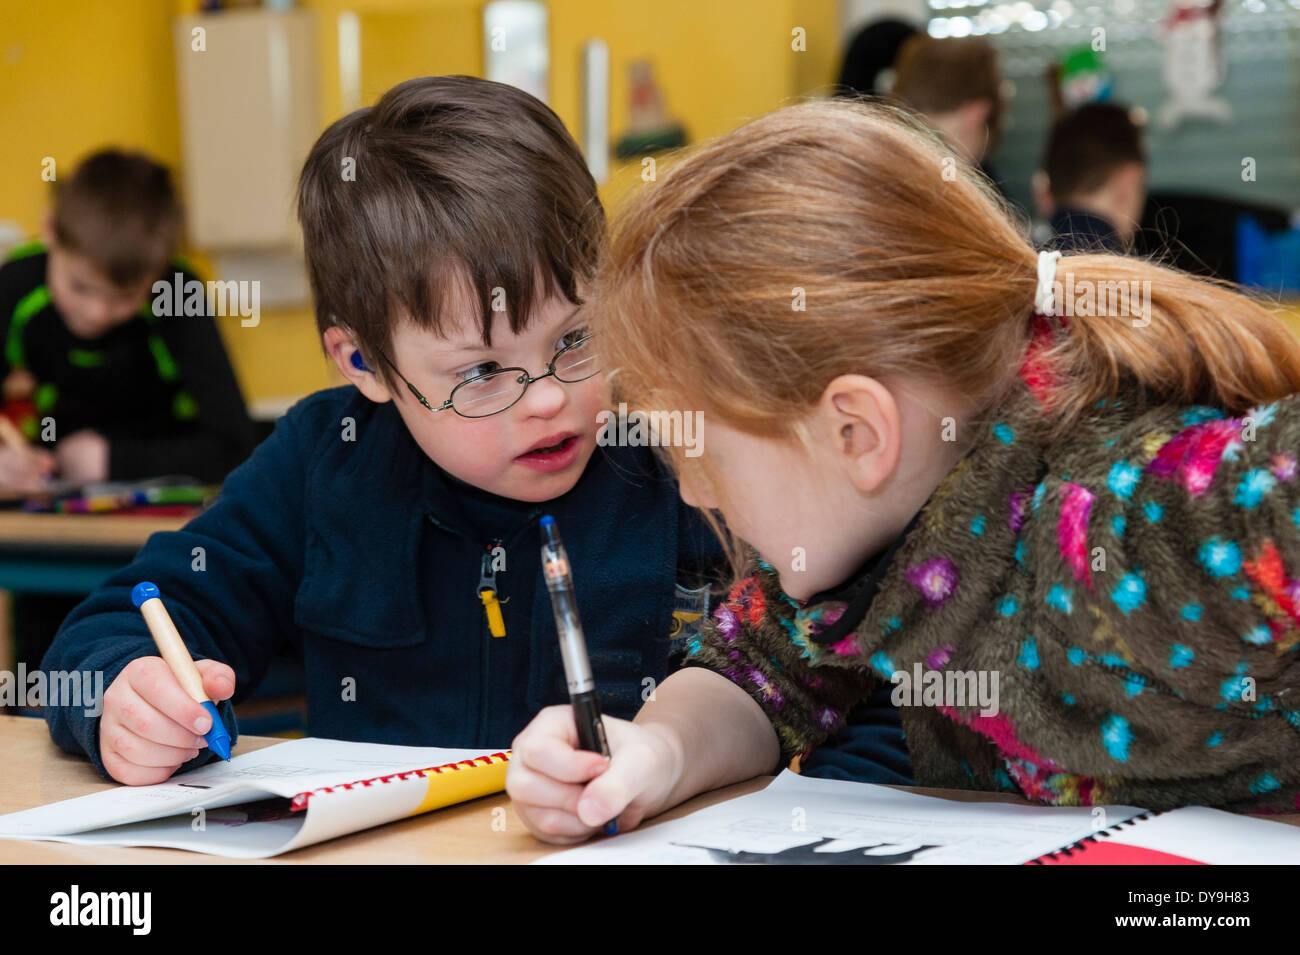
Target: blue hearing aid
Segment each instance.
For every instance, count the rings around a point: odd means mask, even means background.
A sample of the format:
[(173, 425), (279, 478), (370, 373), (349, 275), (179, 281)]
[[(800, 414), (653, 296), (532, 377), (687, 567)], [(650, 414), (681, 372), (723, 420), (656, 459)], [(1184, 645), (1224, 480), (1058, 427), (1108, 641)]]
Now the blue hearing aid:
[(353, 367), (360, 371), (371, 371), (365, 363), (359, 351), (354, 350), (351, 356), (351, 363)]

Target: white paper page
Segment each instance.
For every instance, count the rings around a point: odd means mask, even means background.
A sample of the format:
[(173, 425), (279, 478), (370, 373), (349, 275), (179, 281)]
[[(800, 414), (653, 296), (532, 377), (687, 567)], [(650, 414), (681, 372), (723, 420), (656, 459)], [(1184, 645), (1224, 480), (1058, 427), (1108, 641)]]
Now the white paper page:
[(1114, 833), (1107, 841), (1162, 851), (1209, 864), (1300, 864), (1300, 827), (1264, 820), (1203, 807), (1188, 807), (1157, 815)]
[(188, 814), (109, 828), (75, 835), (39, 837), (44, 840), (81, 845), (98, 845), (172, 848), (242, 859), (267, 858), (284, 852), (304, 827), (306, 817), (311, 810), (294, 814), (296, 818), (252, 823), (228, 828), (208, 820), (203, 831), (193, 829), (194, 816)]
[(765, 789), (696, 812), (685, 817), (542, 858), (539, 864), (723, 864), (742, 862), (825, 864), (1021, 864), (1142, 812), (1139, 808), (1121, 806), (1099, 807), (1105, 815), (1095, 815), (1092, 808), (1066, 808), (945, 800), (875, 785), (805, 777), (785, 771)]
[(288, 741), (201, 767), (157, 785), (137, 787), (125, 786), (27, 810), (0, 816), (0, 838), (45, 838), (76, 835), (90, 831), (185, 814), (185, 829), (189, 828), (190, 815), (195, 807), (216, 808), (276, 795), (290, 797), (304, 791), (484, 756), (484, 751), (425, 747), (410, 747), (310, 738)]

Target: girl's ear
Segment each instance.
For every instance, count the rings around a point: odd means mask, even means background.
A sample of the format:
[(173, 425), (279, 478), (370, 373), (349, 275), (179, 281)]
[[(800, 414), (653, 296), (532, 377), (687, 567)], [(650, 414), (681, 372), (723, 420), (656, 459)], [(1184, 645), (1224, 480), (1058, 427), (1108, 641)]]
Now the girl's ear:
[(901, 452), (901, 430), (899, 409), (890, 391), (876, 379), (860, 375), (842, 375), (833, 380), (823, 392), (820, 408), (832, 457), (845, 472), (860, 493), (870, 494), (886, 481), (896, 468)]
[(377, 403), (389, 402), (393, 396), (381, 379), (366, 364), (352, 336), (343, 328), (335, 326), (329, 328), (324, 332), (323, 339), (324, 348), (342, 375), (368, 398)]

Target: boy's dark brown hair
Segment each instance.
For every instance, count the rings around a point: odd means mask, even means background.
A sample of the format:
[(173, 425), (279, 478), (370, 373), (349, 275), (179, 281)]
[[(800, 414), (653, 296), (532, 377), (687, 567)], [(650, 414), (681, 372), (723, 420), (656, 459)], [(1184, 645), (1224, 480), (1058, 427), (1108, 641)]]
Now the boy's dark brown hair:
[(1121, 166), (1131, 163), (1145, 164), (1141, 126), (1133, 120), (1131, 109), (1120, 105), (1099, 103), (1084, 105), (1062, 117), (1052, 126), (1043, 163), (1052, 197), (1058, 202), (1094, 192), (1105, 184)]
[(168, 169), (143, 153), (110, 149), (97, 152), (85, 159), (66, 181), (54, 181), (53, 235), (59, 247), (90, 259), (116, 287), (125, 288), (159, 275), (181, 240), (182, 212)]
[(937, 38), (919, 32), (904, 43), (894, 64), (895, 80), (890, 95), (902, 105), (920, 113), (934, 115), (951, 112), (974, 100), (987, 100), (991, 105), (988, 124), (993, 140), (1000, 134), (1003, 105), (1001, 86), (1002, 75), (997, 52), (992, 43), (981, 37)]
[(445, 336), (449, 303), (458, 291), (477, 301), (483, 343), (489, 346), (494, 289), (502, 290), (510, 329), (517, 333), (527, 326), (533, 307), (557, 292), (578, 305), (577, 280), (592, 281), (604, 239), (605, 220), (594, 182), (578, 147), (556, 114), (532, 95), (512, 86), (465, 75), (414, 78), (390, 89), (374, 106), (360, 109), (332, 124), (314, 144), (301, 173), (297, 201), (319, 331), (338, 325), (352, 331), (366, 364), (391, 385), (390, 369), (377, 356), (388, 351), (394, 326), (401, 318)]

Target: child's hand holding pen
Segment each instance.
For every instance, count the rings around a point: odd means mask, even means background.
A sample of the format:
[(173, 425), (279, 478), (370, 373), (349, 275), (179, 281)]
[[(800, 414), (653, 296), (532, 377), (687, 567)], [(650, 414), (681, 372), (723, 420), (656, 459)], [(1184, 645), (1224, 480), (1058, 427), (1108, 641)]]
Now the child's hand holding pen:
[[(134, 659), (122, 670), (105, 691), (98, 735), (101, 759), (112, 778), (129, 785), (146, 785), (165, 781), (184, 763), (193, 758), (207, 745), (203, 735), (211, 728), (211, 715), (183, 689), (165, 661), (159, 655)], [(234, 671), (228, 665), (212, 660), (199, 660), (195, 662), (201, 676), (204, 689), (211, 700), (220, 701), (232, 697), (235, 687)]]
[(572, 706), (566, 704), (544, 708), (512, 743), (512, 756), (507, 773), (506, 790), (526, 827), (540, 840), (556, 844), (573, 844), (603, 832), (606, 821), (617, 818), (619, 832), (632, 830), (644, 819), (667, 809), (682, 772), (683, 752), (674, 735), (659, 724), (641, 724), (604, 716), (612, 758), (580, 749)]

